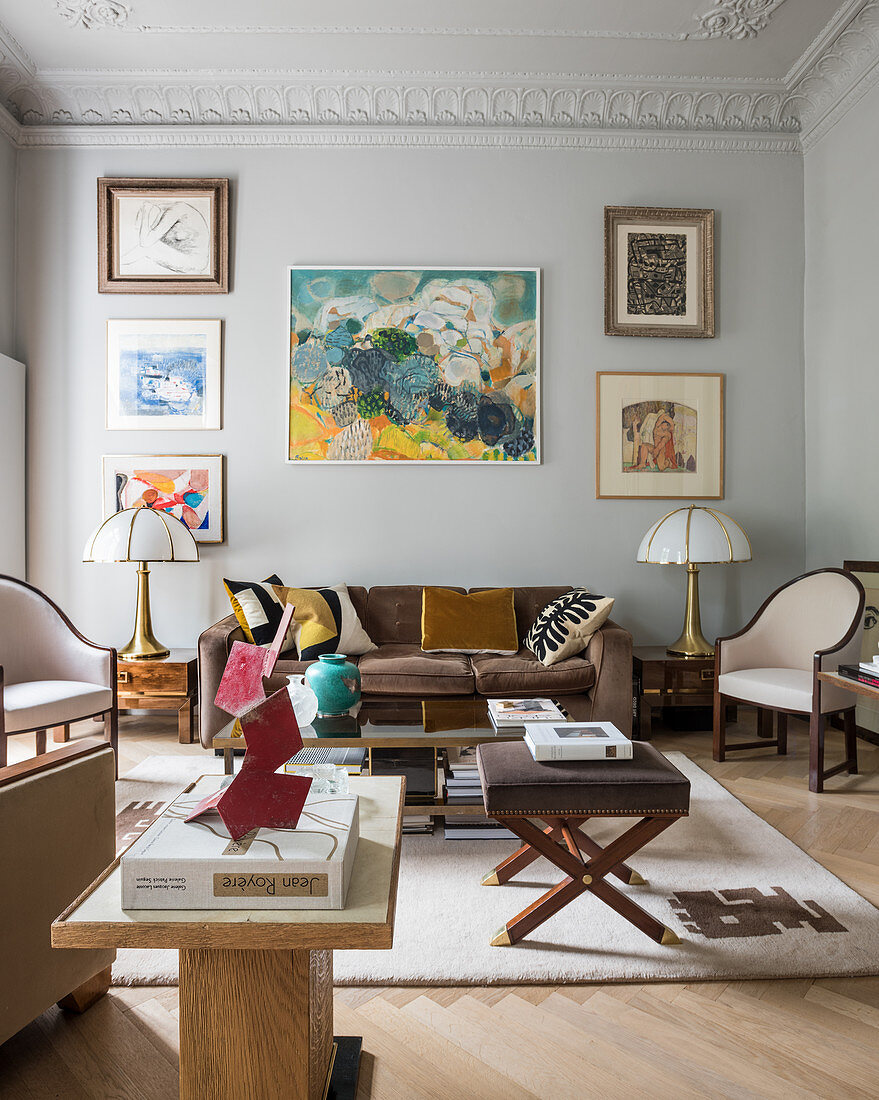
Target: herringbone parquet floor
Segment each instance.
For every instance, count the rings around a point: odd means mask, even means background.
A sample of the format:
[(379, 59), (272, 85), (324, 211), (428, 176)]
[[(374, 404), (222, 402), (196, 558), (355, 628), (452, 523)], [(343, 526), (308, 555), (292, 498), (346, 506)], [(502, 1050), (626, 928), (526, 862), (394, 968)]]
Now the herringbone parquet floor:
[[(336, 1033), (363, 1034), (365, 1051), (357, 1100), (563, 1100), (707, 1097), (754, 1098), (879, 1098), (879, 977), (854, 979), (557, 987), (342, 989), (335, 996)], [(116, 989), (80, 1018), (53, 1008), (0, 1048), (0, 1096), (7, 1100), (94, 1100), (166, 1100), (177, 1095), (177, 989)], [(862, 775), (831, 780), (826, 795), (810, 795), (806, 787), (807, 741), (805, 725), (792, 722), (790, 756), (780, 759), (761, 749), (716, 766), (710, 759), (710, 734), (657, 731), (654, 742), (661, 748), (683, 750), (745, 803), (874, 903), (879, 904), (879, 749), (861, 742)], [(153, 753), (201, 752), (197, 746), (177, 746), (170, 718), (123, 718), (121, 772)], [(11, 742), (13, 761), (29, 754), (33, 748), (22, 737)]]

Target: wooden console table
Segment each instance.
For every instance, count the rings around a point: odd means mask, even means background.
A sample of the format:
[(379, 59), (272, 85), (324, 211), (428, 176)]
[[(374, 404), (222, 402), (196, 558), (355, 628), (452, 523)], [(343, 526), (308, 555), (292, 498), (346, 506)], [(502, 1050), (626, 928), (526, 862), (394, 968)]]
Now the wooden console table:
[(176, 710), (178, 718), (178, 740), (182, 745), (194, 741), (194, 709), (198, 699), (197, 654), (195, 650), (180, 649), (174, 650), (164, 659), (117, 660), (117, 681), (119, 709), (161, 709)]
[[(404, 781), (397, 777), (351, 778), (351, 791), (360, 797), (360, 837), (345, 910), (122, 910), (118, 858), (52, 925), (52, 946), (62, 948), (177, 948), (179, 953), (180, 1100), (290, 1100), (322, 1100), (326, 1095), (355, 1096), (360, 1039), (333, 1038), (332, 949), (386, 949), (392, 946), (399, 863)], [(348, 1079), (339, 1079), (342, 1068), (348, 1068)]]

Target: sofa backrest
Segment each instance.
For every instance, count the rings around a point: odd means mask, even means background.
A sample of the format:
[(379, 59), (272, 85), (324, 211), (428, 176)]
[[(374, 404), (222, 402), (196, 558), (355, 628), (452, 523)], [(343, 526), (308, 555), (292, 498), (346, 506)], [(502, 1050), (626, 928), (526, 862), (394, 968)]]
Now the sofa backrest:
[(360, 586), (348, 586), (348, 590), (353, 606), (362, 625), (366, 630), (367, 618), (367, 606), (368, 592), (367, 588)]
[[(378, 586), (371, 588), (366, 596), (366, 617), (362, 615), (354, 593), (366, 590), (349, 588), (354, 603), (372, 641), (379, 645), (397, 642), (420, 645), (422, 635), (421, 626), (423, 585), (402, 585), (398, 586)], [(522, 641), (539, 613), (547, 603), (571, 589), (569, 585), (552, 586), (514, 587), (514, 602), (519, 640)], [(487, 587), (465, 588), (445, 585), (457, 593), (485, 591)]]

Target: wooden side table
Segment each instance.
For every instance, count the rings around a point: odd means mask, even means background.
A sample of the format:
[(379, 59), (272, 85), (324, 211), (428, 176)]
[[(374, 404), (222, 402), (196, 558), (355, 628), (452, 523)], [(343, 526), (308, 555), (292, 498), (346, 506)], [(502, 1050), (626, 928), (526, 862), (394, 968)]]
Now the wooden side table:
[(351, 778), (350, 791), (359, 796), (360, 838), (344, 910), (122, 910), (121, 875), (118, 858), (52, 925), (51, 945), (62, 948), (129, 947), (156, 949), (178, 948), (180, 954), (179, 1015), (181, 1100), (321, 1100), (328, 1096), (355, 1096), (360, 1044), (359, 1038), (333, 1036), (332, 949), (386, 949), (392, 946), (399, 861), (404, 781), (396, 777)]
[(636, 646), (633, 650), (633, 736), (636, 740), (649, 741), (651, 736), (653, 710), (669, 706), (684, 707), (713, 707), (714, 656), (689, 658), (669, 655), (663, 646)]
[(143, 660), (117, 660), (118, 705), (120, 709), (161, 709), (176, 710), (178, 717), (178, 740), (182, 745), (194, 741), (194, 709), (198, 699), (197, 652), (193, 649), (172, 650), (168, 658)]

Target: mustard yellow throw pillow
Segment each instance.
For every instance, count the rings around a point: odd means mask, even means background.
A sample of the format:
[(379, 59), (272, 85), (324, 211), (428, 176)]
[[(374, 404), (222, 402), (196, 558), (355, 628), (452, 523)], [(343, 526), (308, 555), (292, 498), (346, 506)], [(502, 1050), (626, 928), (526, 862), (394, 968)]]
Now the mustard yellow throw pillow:
[(422, 650), (426, 652), (453, 652), (471, 654), (486, 652), (506, 654), (515, 654), (519, 649), (512, 588), (495, 589), (467, 594), (462, 594), (445, 588), (425, 586), (423, 590), (422, 631)]

